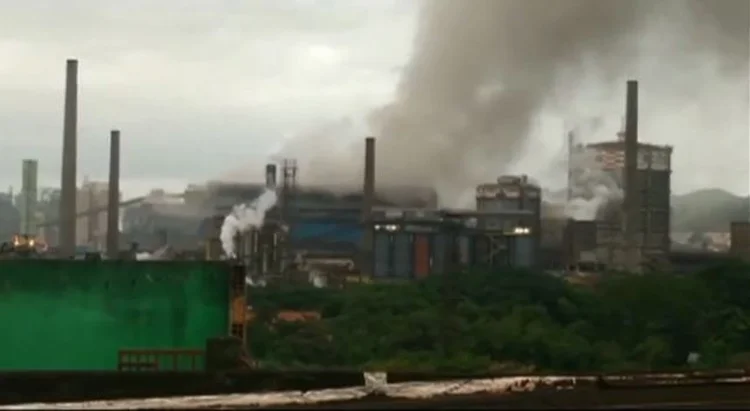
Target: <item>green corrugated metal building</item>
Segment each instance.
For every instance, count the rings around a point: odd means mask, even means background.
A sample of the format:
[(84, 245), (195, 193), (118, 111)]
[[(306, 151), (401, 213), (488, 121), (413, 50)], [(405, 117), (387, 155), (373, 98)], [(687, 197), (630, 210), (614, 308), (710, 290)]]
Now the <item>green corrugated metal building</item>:
[(134, 261), (0, 260), (0, 370), (116, 370), (119, 350), (139, 348), (203, 348), (208, 338), (228, 335), (229, 331), (230, 271), (228, 265), (216, 262)]

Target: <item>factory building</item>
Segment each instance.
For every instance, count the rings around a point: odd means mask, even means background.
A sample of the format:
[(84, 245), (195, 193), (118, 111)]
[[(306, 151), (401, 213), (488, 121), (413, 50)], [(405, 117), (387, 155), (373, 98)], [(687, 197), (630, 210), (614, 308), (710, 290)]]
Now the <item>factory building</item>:
[[(625, 148), (624, 133), (620, 133), (617, 140), (583, 145), (579, 144), (571, 147), (569, 173), (569, 201), (580, 201), (596, 207), (596, 212), (584, 219), (591, 222), (574, 221), (566, 230), (565, 241), (568, 245), (567, 266), (582, 263), (617, 266), (623, 252), (623, 198), (625, 190)], [(672, 147), (638, 143), (636, 181), (634, 190), (638, 217), (634, 241), (642, 260), (647, 263), (666, 259), (670, 250), (671, 166)]]
[[(283, 246), (292, 252), (294, 263), (313, 259), (324, 260), (330, 264), (357, 264), (362, 275), (375, 280), (419, 278), (463, 269), (468, 267), (505, 268), (512, 266), (529, 267), (535, 265), (538, 240), (540, 189), (521, 177), (503, 177), (497, 183), (481, 186), (477, 200), (484, 210), (445, 210), (432, 207), (410, 207), (388, 204), (380, 193), (375, 195), (374, 206), (367, 222), (361, 219), (361, 204), (354, 202), (340, 202), (338, 207), (316, 203), (324, 198), (320, 192), (297, 196), (298, 204), (288, 226), (280, 226), (274, 222), (275, 210), (268, 214), (265, 227), (243, 236), (240, 247), (243, 254), (252, 256), (248, 262), (263, 274), (283, 269)], [(372, 232), (372, 242), (366, 254), (372, 257), (365, 261), (357, 257), (362, 238), (367, 231)], [(495, 194), (490, 197), (491, 189), (495, 189)]]
[[(541, 249), (542, 230), (541, 225), (542, 199), (542, 191), (540, 186), (529, 181), (527, 175), (499, 177), (495, 183), (478, 185), (476, 193), (476, 209), (481, 213), (495, 213), (493, 217), (488, 217), (488, 223), (496, 227), (502, 227), (503, 232), (509, 233), (516, 229), (518, 236), (509, 237), (516, 250), (528, 254), (534, 263), (528, 266), (536, 266)], [(523, 222), (518, 220), (518, 215), (524, 214)]]
[(750, 261), (750, 221), (738, 221), (731, 223), (730, 236), (730, 253), (733, 257)]
[(13, 192), (8, 193), (0, 192), (0, 238), (1, 238), (0, 242), (4, 241), (19, 233), (21, 221), (19, 210), (17, 208), (13, 203)]
[(507, 209), (493, 211), (374, 209), (372, 219), (374, 239), (372, 275), (373, 279), (394, 278), (423, 278), (431, 275), (452, 274), (467, 268), (488, 269), (501, 269), (511, 267), (532, 267), (535, 263), (536, 242), (533, 235), (533, 228), (538, 220), (538, 215), (529, 210)]
[[(362, 193), (338, 194), (317, 188), (299, 189), (291, 206), (284, 208), (283, 201), (266, 215), (266, 222), (262, 228), (242, 234), (237, 241), (238, 256), (254, 273), (268, 277), (297, 267), (327, 265), (331, 271), (356, 265), (361, 276), (374, 280), (407, 280), (458, 271), (470, 267), (494, 269), (512, 267), (531, 267), (535, 265), (539, 244), (541, 190), (522, 176), (504, 176), (494, 183), (480, 186), (477, 190), (477, 210), (448, 210), (436, 208), (434, 190), (416, 189), (405, 190), (384, 188), (376, 190), (371, 211), (365, 221), (362, 214), (364, 197)], [(367, 246), (363, 241), (368, 232), (373, 240)]]
[(485, 211), (494, 212), (510, 210), (527, 210), (539, 215), (541, 208), (541, 189), (538, 185), (531, 183), (526, 175), (519, 176), (500, 176), (495, 183), (483, 184), (479, 185), (476, 190), (476, 206), (478, 211)]
[[(362, 242), (366, 226), (363, 222), (362, 213), (365, 197), (362, 191), (350, 190), (341, 187), (309, 186), (295, 188), (293, 193), (286, 193), (283, 187), (278, 187), (279, 199), (277, 205), (267, 212), (264, 226), (244, 233), (237, 239), (238, 256), (255, 275), (276, 276), (289, 268), (324, 261), (337, 266), (342, 265), (350, 266), (361, 261)], [(419, 187), (382, 187), (375, 192), (373, 203), (375, 207), (406, 208), (434, 208), (437, 202), (436, 190)], [(250, 200), (239, 201), (226, 199), (222, 201), (223, 207), (216, 202), (217, 217), (208, 217), (201, 225), (201, 237), (207, 238), (217, 234), (224, 216), (232, 209), (229, 204), (246, 203)], [(262, 184), (245, 184), (243, 192), (236, 184), (231, 191), (237, 195), (229, 195), (229, 188), (216, 188), (217, 192), (224, 192), (226, 197), (237, 198), (241, 191), (245, 198), (256, 199), (266, 187)]]
[[(333, 187), (296, 187), (294, 163), (285, 161), (281, 171), (282, 181), (277, 187), (275, 176), (266, 179), (266, 185), (256, 187), (256, 198), (264, 189), (275, 188), (279, 194), (278, 204), (266, 213), (264, 226), (238, 235), (235, 241), (238, 259), (244, 262), (251, 274), (267, 278), (315, 267), (317, 271), (352, 271), (356, 265), (360, 280), (409, 279), (454, 272), (471, 267), (498, 268), (535, 266), (539, 250), (540, 228), (541, 189), (525, 176), (503, 176), (495, 182), (477, 187), (477, 210), (446, 210), (437, 208), (437, 194), (434, 189), (415, 187), (376, 187), (374, 180), (374, 138), (367, 138), (366, 143), (364, 190), (348, 191)], [(208, 236), (218, 236), (222, 216), (207, 219), (203, 225)]]
[(58, 247), (59, 226), (43, 224), (48, 221), (54, 221), (58, 220), (59, 214), (61, 190), (58, 188), (42, 188), (40, 191), (40, 196), (38, 204), (38, 208), (41, 215), (39, 222), (41, 223), (38, 229), (38, 238), (47, 245), (54, 247)]
[(142, 203), (126, 208), (122, 214), (122, 230), (127, 241), (138, 243), (139, 247), (146, 250), (151, 250), (161, 247), (166, 242), (174, 249), (179, 251), (194, 250), (200, 246), (205, 236), (199, 233), (199, 227), (204, 216), (211, 213), (180, 199), (168, 196), (161, 190), (151, 190)]
[[(105, 246), (107, 217), (106, 212), (102, 212), (76, 218), (76, 246), (86, 246), (96, 250), (103, 250)], [(106, 207), (108, 200), (108, 184), (105, 182), (90, 181), (85, 178), (82, 186), (77, 189), (76, 202), (77, 212), (83, 212), (92, 209)]]

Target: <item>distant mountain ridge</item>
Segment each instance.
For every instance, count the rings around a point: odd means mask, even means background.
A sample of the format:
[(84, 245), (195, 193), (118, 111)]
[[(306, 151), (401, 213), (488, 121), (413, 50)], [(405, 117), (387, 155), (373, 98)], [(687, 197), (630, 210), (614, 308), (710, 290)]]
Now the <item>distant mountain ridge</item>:
[[(732, 221), (750, 221), (750, 197), (737, 196), (725, 190), (716, 188), (699, 189), (685, 194), (672, 196), (672, 232), (728, 232)], [(545, 191), (543, 196), (552, 204), (564, 201), (565, 195), (565, 190)]]
[(697, 190), (683, 195), (676, 195), (672, 197), (672, 230), (682, 232), (729, 232), (730, 223), (734, 221), (750, 221), (750, 197), (737, 196), (725, 190), (714, 188)]

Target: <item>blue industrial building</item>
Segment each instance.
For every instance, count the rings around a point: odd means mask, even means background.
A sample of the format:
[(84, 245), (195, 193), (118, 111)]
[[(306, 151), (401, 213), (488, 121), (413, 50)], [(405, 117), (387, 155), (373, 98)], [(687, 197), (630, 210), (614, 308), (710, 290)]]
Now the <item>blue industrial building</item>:
[(388, 201), (388, 196), (375, 196), (371, 213), (365, 213), (363, 193), (338, 194), (327, 189), (299, 188), (285, 202), (283, 195), (279, 204), (267, 213), (265, 227), (250, 234), (239, 248), (256, 273), (284, 272), (285, 264), (303, 260), (341, 258), (356, 261), (361, 273), (372, 278), (418, 278), (451, 272), (462, 267), (483, 267), (489, 269), (512, 267), (533, 267), (538, 260), (541, 190), (523, 177), (502, 177), (495, 183), (477, 187), (477, 210), (445, 210), (436, 208), (436, 198), (413, 193), (410, 199), (403, 191), (401, 201)]

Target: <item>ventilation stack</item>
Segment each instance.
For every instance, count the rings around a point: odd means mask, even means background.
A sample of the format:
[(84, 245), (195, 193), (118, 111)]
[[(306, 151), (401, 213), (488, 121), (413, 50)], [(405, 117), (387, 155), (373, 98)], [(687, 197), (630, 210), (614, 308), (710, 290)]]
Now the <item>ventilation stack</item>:
[(66, 79), (64, 109), (63, 142), (60, 209), (59, 213), (60, 227), (59, 236), (60, 254), (61, 258), (71, 258), (75, 256), (76, 238), (76, 201), (77, 189), (76, 185), (77, 175), (77, 118), (78, 76), (78, 61), (74, 59), (68, 59), (66, 63)]
[(638, 235), (640, 228), (640, 189), (638, 181), (638, 82), (630, 79), (627, 83), (624, 147), (625, 154), (624, 183), (625, 191), (623, 205), (623, 220), (625, 251), (625, 265), (632, 271), (639, 271), (641, 263)]
[(112, 130), (110, 134), (110, 156), (109, 173), (108, 192), (106, 249), (109, 260), (118, 258), (119, 252), (119, 240), (120, 234), (119, 230), (120, 174), (120, 130)]

